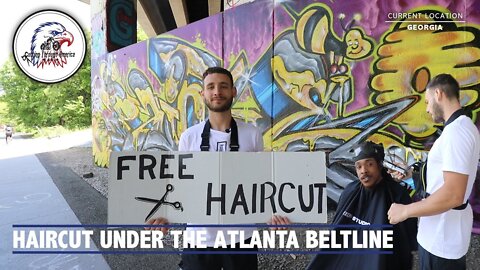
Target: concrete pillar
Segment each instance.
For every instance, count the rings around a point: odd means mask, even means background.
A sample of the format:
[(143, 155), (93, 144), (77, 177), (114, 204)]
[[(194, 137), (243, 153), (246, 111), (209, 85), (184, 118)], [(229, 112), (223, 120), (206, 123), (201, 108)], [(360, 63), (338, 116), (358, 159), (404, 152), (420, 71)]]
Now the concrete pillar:
[(187, 8), (185, 0), (169, 0), (170, 5), (174, 16), (177, 27), (181, 27), (187, 25), (189, 22), (188, 17)]
[(141, 4), (139, 6), (137, 3), (137, 20), (139, 24), (145, 32), (149, 38), (150, 38), (154, 37), (158, 35), (155, 30), (145, 11), (145, 10)]
[(221, 9), (221, 1), (223, 0), (208, 0), (209, 16), (216, 15), (214, 14), (220, 13)]

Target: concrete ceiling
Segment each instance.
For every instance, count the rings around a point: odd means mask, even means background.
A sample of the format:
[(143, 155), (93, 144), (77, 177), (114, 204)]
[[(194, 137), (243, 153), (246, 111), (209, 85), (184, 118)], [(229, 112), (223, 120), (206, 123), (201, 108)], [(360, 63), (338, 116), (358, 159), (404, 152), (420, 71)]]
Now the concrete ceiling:
[[(223, 11), (223, 0), (137, 0), (137, 21), (149, 37), (153, 37), (180, 27)], [(90, 0), (79, 0), (79, 1), (90, 4)]]

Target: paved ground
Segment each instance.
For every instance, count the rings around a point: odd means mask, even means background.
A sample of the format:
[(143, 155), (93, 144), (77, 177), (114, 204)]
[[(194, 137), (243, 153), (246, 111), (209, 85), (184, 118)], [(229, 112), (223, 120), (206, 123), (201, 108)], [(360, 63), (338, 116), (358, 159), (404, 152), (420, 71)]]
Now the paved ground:
[[(180, 259), (178, 255), (150, 255), (146, 256), (134, 255), (83, 255), (61, 254), (27, 255), (12, 254), (12, 224), (106, 224), (107, 214), (107, 200), (105, 196), (106, 192), (101, 193), (91, 186), (96, 183), (83, 181), (89, 179), (82, 179), (82, 167), (88, 174), (91, 162), (91, 148), (77, 146), (89, 146), (90, 136), (90, 131), (86, 131), (61, 138), (20, 140), (15, 138), (7, 147), (0, 136), (0, 269), (178, 269), (177, 264)], [(304, 269), (311, 256), (278, 255), (260, 255), (259, 260), (259, 269)], [(472, 239), (471, 247), (467, 257), (468, 269), (479, 269), (480, 261), (480, 236), (476, 235)], [(72, 166), (66, 160), (74, 160), (77, 164), (76, 173), (72, 170)], [(329, 217), (334, 212), (334, 205), (329, 203)], [(94, 238), (94, 242), (98, 244), (98, 239)]]
[[(91, 132), (87, 130), (66, 136), (49, 139), (21, 139), (17, 137), (6, 146), (4, 138), (0, 137), (0, 269), (178, 269), (179, 256), (145, 255), (122, 255), (60, 254), (12, 254), (14, 225), (49, 224), (107, 224), (107, 199), (58, 159), (58, 153), (65, 149), (75, 146), (89, 146), (91, 142)], [(98, 237), (94, 237), (91, 246), (99, 245)], [(91, 147), (82, 153), (91, 152)], [(70, 159), (76, 159), (76, 156), (69, 156)], [(93, 236), (99, 236), (97, 231)]]
[(90, 145), (92, 138), (92, 131), (89, 129), (80, 131), (58, 137), (50, 138), (44, 138), (28, 139), (24, 138), (18, 134), (14, 134), (13, 139), (9, 144), (5, 144), (5, 134), (0, 133), (0, 159), (7, 159), (40, 153), (68, 149), (69, 147)]
[(24, 156), (1, 160), (0, 165), (1, 178), (0, 183), (0, 235), (2, 240), (0, 244), (0, 269), (108, 269), (108, 265), (101, 255), (50, 254), (12, 254), (13, 231), (22, 228), (12, 228), (12, 224), (22, 225), (31, 224), (53, 224), (57, 223), (70, 224), (81, 224), (48, 174), (35, 155), (26, 155)]
[[(103, 195), (93, 188), (79, 176), (74, 173), (70, 168), (63, 166), (57, 162), (57, 152), (42, 153), (37, 155), (47, 171), (75, 214), (82, 224), (107, 224), (107, 199)], [(179, 256), (149, 255), (111, 255), (105, 254), (104, 257), (111, 269), (178, 269)], [(98, 229), (94, 228), (87, 228), (95, 231), (94, 236), (98, 236)], [(99, 245), (99, 239), (96, 237), (92, 240)], [(100, 270), (105, 268), (96, 268)]]

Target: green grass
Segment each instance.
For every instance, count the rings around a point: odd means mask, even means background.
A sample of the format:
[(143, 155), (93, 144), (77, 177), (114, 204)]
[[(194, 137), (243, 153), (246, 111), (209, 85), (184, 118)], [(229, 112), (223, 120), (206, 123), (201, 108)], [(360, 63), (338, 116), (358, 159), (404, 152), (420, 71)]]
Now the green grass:
[(49, 127), (37, 128), (33, 135), (35, 137), (33, 138), (46, 137), (51, 138), (60, 136), (66, 134), (70, 133), (76, 130), (69, 130), (62, 126), (52, 126), (54, 127)]

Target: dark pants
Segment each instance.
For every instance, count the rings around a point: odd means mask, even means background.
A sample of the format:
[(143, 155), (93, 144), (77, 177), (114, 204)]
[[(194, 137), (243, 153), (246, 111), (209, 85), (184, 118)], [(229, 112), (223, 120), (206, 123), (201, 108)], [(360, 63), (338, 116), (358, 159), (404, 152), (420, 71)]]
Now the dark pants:
[[(182, 256), (182, 262), (178, 265), (184, 270), (238, 270), (256, 270), (258, 267), (257, 258), (257, 254), (184, 254)], [(234, 246), (230, 246), (227, 248), (215, 248), (211, 247), (205, 248), (187, 248), (183, 251), (199, 251), (204, 252), (213, 251), (217, 252), (222, 251), (250, 251), (254, 252), (258, 251), (258, 248), (247, 249)], [(250, 238), (244, 241), (250, 243)]]
[(425, 270), (462, 270), (466, 269), (466, 255), (458, 259), (447, 259), (436, 256), (432, 254), (427, 251), (420, 245), (418, 245), (418, 251), (420, 262), (420, 269)]

